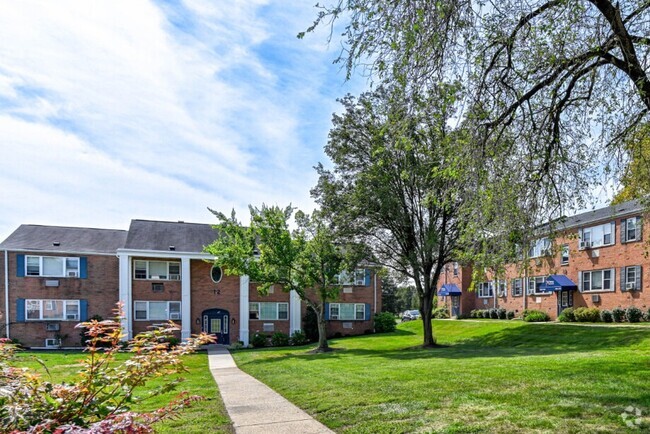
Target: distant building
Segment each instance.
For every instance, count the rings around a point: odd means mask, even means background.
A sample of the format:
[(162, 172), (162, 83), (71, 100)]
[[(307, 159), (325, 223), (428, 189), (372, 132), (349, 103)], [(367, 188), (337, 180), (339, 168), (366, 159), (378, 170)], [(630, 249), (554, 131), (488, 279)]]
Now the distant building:
[[(301, 329), (306, 309), (296, 293), (284, 293), (281, 288), (272, 288), (268, 296), (261, 296), (247, 276), (226, 276), (220, 268), (213, 266), (211, 256), (203, 252), (203, 247), (213, 242), (217, 235), (211, 224), (133, 220), (128, 231), (99, 229), (32, 225), (22, 225), (0, 244), (0, 277), (4, 287), (4, 303), (0, 304), (5, 336), (17, 339), (28, 347), (80, 347), (80, 331), (73, 326), (94, 316), (110, 318), (118, 300), (124, 304), (123, 331), (129, 338), (155, 324), (171, 319), (180, 325), (182, 339), (203, 331), (216, 335), (219, 343), (228, 344), (241, 341), (248, 345), (250, 335), (256, 332), (272, 333), (278, 331), (289, 334)], [(340, 299), (327, 305), (328, 331), (330, 335), (362, 334), (373, 329), (373, 315), (381, 310), (381, 282), (372, 269), (362, 269), (341, 284)]]
[(569, 217), (558, 223), (554, 230), (555, 238), (541, 236), (528, 247), (529, 267), (520, 264), (505, 264), (505, 277), (497, 278), (488, 272), (480, 282), (475, 282), (475, 292), (468, 291), (472, 278), (472, 266), (460, 266), (456, 263), (447, 264), (438, 282), (440, 300), (446, 302), (452, 315), (468, 315), (472, 309), (485, 309), (497, 307), (520, 312), (524, 309), (535, 309), (547, 312), (551, 318), (555, 318), (567, 307), (596, 307), (602, 309), (633, 306), (646, 310), (650, 305), (650, 290), (647, 284), (650, 270), (649, 245), (644, 239), (647, 223), (643, 218), (644, 208), (638, 201), (631, 201)]

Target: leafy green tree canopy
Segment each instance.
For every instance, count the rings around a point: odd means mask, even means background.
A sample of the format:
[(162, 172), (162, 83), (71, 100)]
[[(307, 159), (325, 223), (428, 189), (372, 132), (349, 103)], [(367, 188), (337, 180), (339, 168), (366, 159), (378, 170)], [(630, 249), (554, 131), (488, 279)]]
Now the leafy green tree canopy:
[(284, 208), (262, 205), (261, 209), (250, 206), (250, 222), (247, 227), (238, 221), (234, 211), (229, 217), (220, 212), (211, 210), (220, 222), (216, 226), (221, 236), (204, 250), (215, 256), (215, 264), (222, 266), (227, 275), (247, 275), (252, 282), (256, 282), (260, 293), (267, 294), (271, 285), (280, 285), (285, 292), (295, 291), (301, 299), (316, 312), (318, 319), (319, 342), (318, 351), (327, 351), (328, 347), (325, 314), (325, 303), (338, 297), (340, 289), (337, 276), (342, 272), (354, 267), (359, 250), (341, 243), (324, 219), (317, 212), (310, 216), (300, 211), (295, 213), (295, 229), (291, 230), (289, 226), (290, 220), (294, 213), (294, 208), (290, 206)]

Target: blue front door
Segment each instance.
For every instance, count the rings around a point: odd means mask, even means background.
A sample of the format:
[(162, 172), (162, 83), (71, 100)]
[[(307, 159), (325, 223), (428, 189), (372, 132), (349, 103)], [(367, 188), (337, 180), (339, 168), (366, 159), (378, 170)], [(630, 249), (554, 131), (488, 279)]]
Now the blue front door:
[(230, 318), (228, 310), (218, 309), (209, 309), (202, 312), (203, 324), (202, 331), (216, 336), (218, 344), (226, 345), (230, 345), (229, 330), (229, 322)]

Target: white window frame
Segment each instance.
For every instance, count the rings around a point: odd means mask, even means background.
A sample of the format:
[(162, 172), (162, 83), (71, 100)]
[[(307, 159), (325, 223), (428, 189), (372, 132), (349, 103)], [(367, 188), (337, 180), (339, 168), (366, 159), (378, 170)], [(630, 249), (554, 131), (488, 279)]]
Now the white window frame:
[[(79, 321), (80, 313), (80, 300), (58, 299), (25, 299), (25, 310), (24, 315), (25, 321)], [(46, 303), (53, 307), (55, 302), (61, 302), (63, 306), (61, 318), (45, 318), (44, 314)], [(39, 310), (38, 308), (39, 318), (29, 318), (28, 311), (29, 304), (34, 304), (38, 302)], [(77, 312), (72, 318), (68, 318), (68, 303), (72, 304), (76, 304)], [(53, 310), (52, 308), (47, 310)]]
[[(329, 303), (329, 320), (350, 321), (365, 321), (366, 307), (365, 303)], [(341, 318), (341, 305), (353, 305), (354, 318)], [(336, 308), (337, 314), (333, 315), (331, 311)]]
[[(148, 300), (136, 300), (133, 304), (133, 315), (134, 321), (155, 321), (178, 320), (182, 320), (181, 316), (177, 317), (172, 314), (172, 305), (178, 305), (178, 309), (174, 309), (174, 314), (175, 312), (182, 313), (182, 306), (181, 301)], [(165, 310), (166, 314), (166, 318), (151, 318), (150, 311), (150, 303), (166, 303), (166, 307)], [(146, 312), (146, 318), (137, 318), (136, 312)], [(146, 307), (146, 310), (141, 309), (137, 309), (137, 304), (144, 303)]]
[[(607, 269), (592, 270), (586, 271), (582, 271), (580, 275), (580, 292), (589, 293), (614, 292), (615, 288), (616, 275), (615, 268), (609, 268)], [(593, 273), (601, 273), (601, 280), (603, 283), (603, 289), (591, 289), (593, 281)], [(607, 289), (604, 288), (605, 279), (604, 275), (607, 270), (611, 272), (609, 280), (610, 280), (610, 287)], [(584, 289), (585, 281), (588, 281), (590, 288), (588, 289)], [(585, 278), (586, 274), (590, 277)]]
[[(249, 302), (249, 319), (251, 320), (274, 321), (287, 321), (289, 318), (289, 309), (288, 302)], [(262, 304), (275, 304), (275, 314), (276, 314), (274, 318), (261, 318)], [(286, 312), (286, 318), (280, 318), (280, 307), (281, 305), (285, 307), (284, 312)], [(253, 312), (257, 312), (257, 318), (251, 318), (250, 315)], [(255, 305), (255, 309), (251, 308)]]
[(478, 285), (478, 289), (477, 293), (479, 298), (492, 298), (494, 295), (493, 284), (490, 280), (489, 282), (480, 282)]
[[(29, 255), (25, 255), (24, 274), (27, 277), (46, 277), (69, 278), (76, 278), (80, 277), (80, 268), (81, 266), (80, 257), (45, 256)], [(44, 258), (54, 258), (62, 260), (61, 274), (44, 274)], [(29, 258), (37, 258), (39, 263), (39, 270), (38, 274), (28, 274), (28, 266)], [(68, 260), (75, 261), (77, 265), (76, 269), (72, 268), (68, 269)], [(77, 272), (73, 275), (69, 275), (72, 271)]]
[[(545, 283), (546, 279), (546, 276), (532, 276), (528, 278), (527, 287), (527, 295), (549, 295), (549, 292), (542, 291), (538, 291), (538, 289), (541, 285)], [(537, 284), (540, 283), (540, 285)]]
[(534, 241), (531, 245), (529, 252), (529, 258), (536, 258), (550, 255), (552, 243), (550, 239), (546, 237)]
[[(625, 268), (624, 266), (625, 278), (625, 283), (627, 287), (627, 284), (632, 283), (636, 284), (637, 274), (637, 267), (635, 266), (626, 266)], [(630, 271), (633, 271), (634, 276), (632, 280), (629, 279), (630, 275)]]
[[(181, 280), (181, 263), (177, 261), (164, 261), (146, 260), (134, 259), (133, 264), (133, 280), (154, 280), (173, 281), (177, 281)], [(160, 276), (152, 276), (150, 270), (150, 263), (155, 263), (166, 263), (166, 269), (167, 274), (165, 278), (160, 278)], [(136, 277), (136, 263), (145, 263), (145, 277)], [(170, 269), (171, 265), (178, 265), (178, 274), (171, 274)]]
[(507, 297), (508, 293), (507, 288), (507, 281), (505, 280), (498, 280), (497, 283), (497, 296), (500, 297)]
[(513, 287), (512, 296), (515, 297), (519, 297), (523, 295), (523, 279), (521, 278), (516, 278), (514, 279), (513, 280)]
[[(608, 222), (584, 228), (579, 231), (579, 249), (604, 247), (616, 244), (615, 222)], [(599, 239), (594, 239), (594, 232), (602, 232), (602, 237)], [(605, 244), (605, 237), (609, 234), (610, 242)]]
[[(626, 218), (622, 220), (622, 224), (621, 231), (625, 230), (625, 243), (639, 241), (641, 241), (642, 236), (641, 235), (641, 230), (639, 226), (643, 226), (643, 219), (637, 216), (633, 217)], [(629, 239), (630, 223), (632, 223), (633, 227), (632, 231), (634, 232), (634, 236)]]
[(560, 252), (560, 264), (563, 265), (568, 265), (570, 261), (570, 252), (569, 245), (564, 243), (561, 247)]
[(359, 268), (355, 269), (353, 273), (351, 273), (344, 271), (337, 275), (337, 280), (339, 285), (358, 286), (365, 286), (365, 281), (366, 269)]

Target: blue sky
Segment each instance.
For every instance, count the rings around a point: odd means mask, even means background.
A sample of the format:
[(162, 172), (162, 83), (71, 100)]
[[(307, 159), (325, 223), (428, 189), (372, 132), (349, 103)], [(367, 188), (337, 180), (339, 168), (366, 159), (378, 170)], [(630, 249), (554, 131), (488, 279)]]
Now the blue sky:
[(254, 0), (226, 2), (203, 0), (153, 2), (137, 0), (111, 2), (57, 1), (0, 1), (0, 135), (3, 151), (0, 161), (0, 240), (22, 223), (118, 228), (127, 228), (131, 218), (212, 222), (207, 207), (224, 211), (234, 208), (245, 218), (248, 204), (293, 204), (308, 211), (314, 207), (308, 192), (317, 180), (312, 166), (325, 159), (322, 149), (326, 141), (332, 112), (340, 109), (335, 98), (363, 90), (365, 82), (361, 77), (345, 83), (343, 71), (331, 62), (338, 53), (338, 45), (328, 46), (324, 30), (299, 41), (295, 36), (312, 22), (316, 13), (310, 1)]

